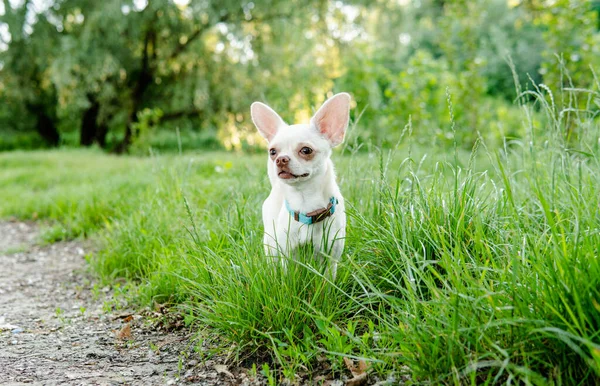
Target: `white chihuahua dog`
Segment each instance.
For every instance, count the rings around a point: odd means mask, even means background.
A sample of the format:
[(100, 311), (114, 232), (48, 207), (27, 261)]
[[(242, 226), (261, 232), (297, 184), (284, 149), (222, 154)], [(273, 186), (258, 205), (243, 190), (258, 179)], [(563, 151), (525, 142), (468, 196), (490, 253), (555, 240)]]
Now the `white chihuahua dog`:
[(331, 258), (330, 273), (331, 278), (335, 278), (337, 265), (344, 247), (346, 220), (344, 201), (336, 181), (333, 164), (330, 158), (333, 148), (342, 142), (349, 122), (350, 95), (346, 93), (339, 93), (328, 99), (311, 119), (309, 124), (287, 125), (274, 110), (259, 101), (251, 105), (252, 120), (260, 133), (269, 143), (269, 157), (267, 165), (268, 174), (272, 187), (271, 193), (264, 202), (262, 212), (264, 227), (264, 242), (266, 255), (276, 257), (280, 255), (287, 256), (299, 245), (312, 243), (315, 255), (322, 252)]

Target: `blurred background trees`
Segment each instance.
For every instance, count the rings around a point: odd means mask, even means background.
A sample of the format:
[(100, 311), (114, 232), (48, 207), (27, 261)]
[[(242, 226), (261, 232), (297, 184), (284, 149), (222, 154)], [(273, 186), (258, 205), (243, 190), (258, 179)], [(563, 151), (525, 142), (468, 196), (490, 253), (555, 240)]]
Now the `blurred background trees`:
[[(376, 1), (270, 0), (237, 1), (185, 0), (3, 0), (0, 4), (0, 149), (48, 146), (98, 146), (116, 152), (179, 148), (252, 148), (260, 144), (249, 118), (249, 104), (260, 99), (277, 109), (287, 121), (308, 120), (314, 107), (335, 91), (349, 91), (357, 107), (352, 111), (357, 124), (350, 135), (349, 145), (359, 147), (365, 142), (383, 146), (396, 144), (410, 119), (416, 140), (425, 144), (458, 141), (468, 148), (479, 135), (491, 141), (522, 135), (515, 104), (516, 84), (523, 90), (542, 82), (553, 88), (599, 88), (594, 72), (600, 68), (599, 2), (567, 0), (380, 0)], [(451, 130), (447, 98), (452, 99), (458, 139)], [(507, 62), (514, 63), (515, 75)]]

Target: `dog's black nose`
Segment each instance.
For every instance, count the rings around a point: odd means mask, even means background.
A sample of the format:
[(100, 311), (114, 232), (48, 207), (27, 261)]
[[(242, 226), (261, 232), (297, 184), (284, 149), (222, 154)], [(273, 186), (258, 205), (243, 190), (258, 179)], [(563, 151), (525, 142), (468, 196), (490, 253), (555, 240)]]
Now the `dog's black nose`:
[(281, 166), (289, 164), (290, 158), (289, 156), (280, 156), (276, 158), (276, 162), (275, 160), (277, 166)]

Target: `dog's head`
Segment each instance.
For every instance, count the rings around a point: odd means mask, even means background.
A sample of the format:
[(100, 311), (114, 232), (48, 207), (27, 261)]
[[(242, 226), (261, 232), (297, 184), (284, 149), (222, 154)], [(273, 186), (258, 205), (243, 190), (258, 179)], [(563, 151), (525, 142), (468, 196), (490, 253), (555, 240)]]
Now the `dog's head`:
[(342, 142), (349, 122), (350, 95), (346, 93), (339, 93), (328, 99), (311, 119), (309, 124), (302, 124), (288, 125), (281, 119), (279, 115), (268, 106), (259, 102), (254, 102), (251, 107), (252, 120), (260, 133), (269, 143), (270, 168), (279, 179), (288, 184), (296, 184), (303, 181), (307, 181), (325, 172), (326, 162), (331, 154), (331, 149)]

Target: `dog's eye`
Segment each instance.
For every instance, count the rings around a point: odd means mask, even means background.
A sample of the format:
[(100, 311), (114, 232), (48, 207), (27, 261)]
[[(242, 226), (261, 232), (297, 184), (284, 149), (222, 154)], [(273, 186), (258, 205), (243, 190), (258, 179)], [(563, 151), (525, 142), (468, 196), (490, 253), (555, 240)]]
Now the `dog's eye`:
[(314, 151), (310, 148), (308, 147), (304, 147), (300, 149), (300, 152), (305, 155), (308, 155), (312, 153)]
[(269, 154), (272, 156), (276, 155), (277, 152), (275, 148), (271, 148), (269, 151)]

